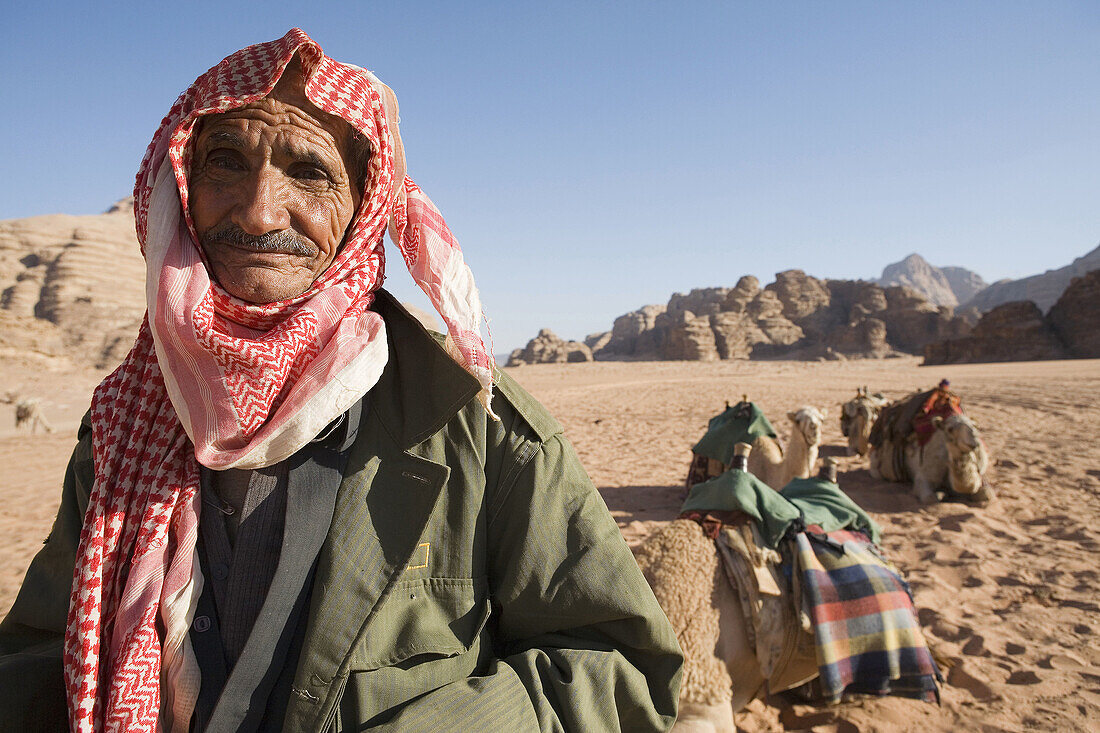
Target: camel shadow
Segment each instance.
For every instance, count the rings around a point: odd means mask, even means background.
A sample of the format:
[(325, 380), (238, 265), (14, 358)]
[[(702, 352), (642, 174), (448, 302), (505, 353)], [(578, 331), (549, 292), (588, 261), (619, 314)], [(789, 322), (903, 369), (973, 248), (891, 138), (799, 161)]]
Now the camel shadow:
[(848, 449), (846, 445), (821, 445), (819, 448), (819, 458), (831, 457), (842, 458), (848, 456)]
[(883, 514), (910, 513), (921, 510), (923, 506), (911, 492), (909, 484), (889, 482), (872, 477), (867, 467), (842, 472), (838, 478), (839, 487), (865, 511)]
[(680, 485), (649, 485), (647, 486), (605, 486), (598, 489), (609, 509), (615, 517), (621, 521), (671, 521), (679, 515), (684, 498), (684, 487)]

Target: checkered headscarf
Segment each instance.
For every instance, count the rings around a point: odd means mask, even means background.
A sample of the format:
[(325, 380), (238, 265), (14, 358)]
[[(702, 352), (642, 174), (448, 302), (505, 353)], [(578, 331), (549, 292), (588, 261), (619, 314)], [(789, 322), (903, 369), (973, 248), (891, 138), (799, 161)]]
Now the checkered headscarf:
[[(187, 731), (199, 687), (199, 673), (187, 634), (203, 584), (196, 553), (199, 464), (215, 469), (263, 467), (288, 458), (375, 385), (387, 360), (385, 323), (370, 307), (384, 274), (383, 236), (388, 228), (412, 275), (442, 316), (463, 363), (482, 382), (481, 402), (489, 412), (494, 361), (480, 334), (481, 302), (458, 245), (435, 206), (407, 176), (397, 125), (397, 102), (391, 91), (366, 70), (331, 60), (303, 31), (294, 28), (281, 39), (239, 50), (205, 73), (175, 101), (148, 148), (134, 185), (137, 232), (147, 264), (147, 315), (134, 346), (120, 367), (95, 390), (92, 403), (95, 479), (80, 540), (65, 640), (64, 666), (73, 731)], [(359, 208), (334, 261), (306, 292), (287, 301), (256, 305), (230, 296), (209, 277), (187, 207), (192, 134), (200, 117), (241, 107), (269, 95), (294, 56), (300, 57), (306, 95), (319, 109), (342, 118), (369, 140), (372, 152)]]

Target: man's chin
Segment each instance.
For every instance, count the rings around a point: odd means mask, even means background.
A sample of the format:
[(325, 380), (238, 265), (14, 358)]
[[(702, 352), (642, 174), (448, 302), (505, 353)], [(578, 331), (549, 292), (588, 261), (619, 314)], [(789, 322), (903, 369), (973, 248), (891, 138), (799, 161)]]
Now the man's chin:
[(296, 274), (288, 274), (285, 270), (266, 264), (259, 263), (241, 267), (236, 267), (226, 271), (216, 272), (215, 280), (230, 295), (250, 303), (262, 305), (291, 299), (303, 293), (312, 283), (312, 278)]

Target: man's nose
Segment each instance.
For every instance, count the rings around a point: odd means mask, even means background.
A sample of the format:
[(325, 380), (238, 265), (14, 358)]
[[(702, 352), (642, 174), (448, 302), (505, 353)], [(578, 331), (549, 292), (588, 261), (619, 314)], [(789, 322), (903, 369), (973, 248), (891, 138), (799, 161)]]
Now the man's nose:
[(253, 235), (261, 235), (269, 232), (285, 230), (290, 227), (290, 219), (286, 204), (286, 191), (280, 180), (278, 172), (269, 165), (264, 165), (245, 180), (242, 187), (241, 198), (234, 210), (233, 221), (246, 232)]

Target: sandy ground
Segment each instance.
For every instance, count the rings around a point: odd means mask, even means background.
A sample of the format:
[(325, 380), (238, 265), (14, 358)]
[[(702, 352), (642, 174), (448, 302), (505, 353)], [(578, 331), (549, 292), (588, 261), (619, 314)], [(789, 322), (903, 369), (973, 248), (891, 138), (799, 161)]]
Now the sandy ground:
[[(857, 362), (604, 363), (523, 367), (508, 371), (541, 400), (562, 423), (629, 542), (636, 543), (676, 515), (691, 449), (711, 416), (744, 394), (761, 405), (785, 441), (790, 427), (784, 413), (805, 404), (828, 409), (822, 454), (840, 457), (840, 485), (884, 526), (886, 550), (910, 580), (928, 641), (947, 668), (942, 707), (898, 698), (855, 700), (831, 707), (817, 707), (780, 700), (756, 701), (736, 719), (748, 731), (940, 731), (1095, 730), (1100, 716), (1100, 560), (1100, 360), (919, 368), (915, 359)], [(946, 375), (981, 429), (994, 461), (988, 476), (999, 498), (985, 509), (950, 503), (923, 508), (901, 487), (871, 479), (862, 460), (844, 456), (837, 406), (863, 384), (894, 398), (932, 385)], [(39, 396), (55, 433), (35, 436), (14, 432), (11, 405), (0, 405), (0, 614), (10, 606), (30, 559), (49, 530), (77, 424), (99, 375), (55, 370), (53, 363), (0, 359), (0, 389)]]

